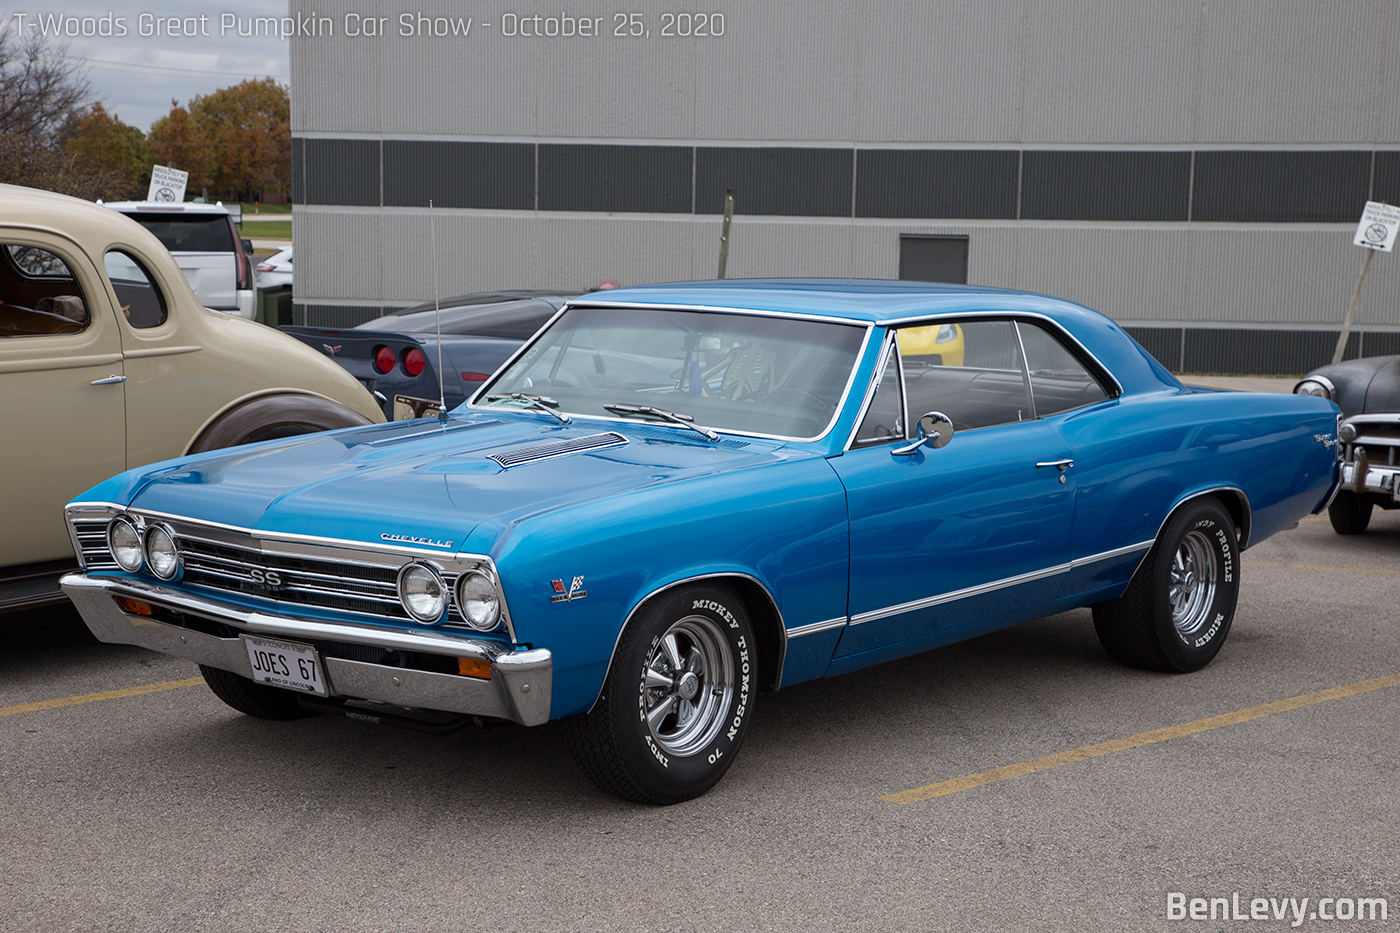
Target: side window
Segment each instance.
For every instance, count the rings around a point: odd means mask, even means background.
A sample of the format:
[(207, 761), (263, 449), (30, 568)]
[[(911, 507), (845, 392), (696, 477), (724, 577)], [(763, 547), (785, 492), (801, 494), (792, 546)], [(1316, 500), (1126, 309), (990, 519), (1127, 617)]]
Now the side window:
[(132, 327), (141, 329), (155, 327), (165, 322), (167, 315), (166, 303), (163, 295), (141, 264), (129, 254), (119, 250), (111, 250), (104, 255), (104, 266), (118, 300), (119, 307)]
[(61, 257), (45, 249), (21, 244), (0, 244), (0, 338), (81, 333), (90, 325), (90, 315), (86, 299), (71, 269)]
[(910, 421), (935, 410), (948, 416), (958, 431), (1029, 420), (1032, 414), (1015, 326), (1010, 320), (965, 320), (913, 326), (898, 331), (908, 398), (907, 416)]
[(1030, 373), (1037, 417), (1044, 417), (1104, 400), (1109, 397), (1104, 388), (1077, 357), (1072, 354), (1053, 333), (1038, 324), (1020, 321), (1018, 325)]
[(905, 435), (899, 379), (899, 352), (892, 350), (887, 358), (877, 383), (875, 395), (857, 432), (854, 446), (864, 446), (904, 439)]

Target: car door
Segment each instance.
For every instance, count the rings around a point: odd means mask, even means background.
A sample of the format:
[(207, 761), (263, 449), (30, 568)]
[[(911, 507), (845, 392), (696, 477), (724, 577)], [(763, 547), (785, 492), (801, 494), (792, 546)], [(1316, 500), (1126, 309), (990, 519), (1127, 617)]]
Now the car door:
[(0, 459), (0, 567), (70, 558), (74, 554), (63, 518), (63, 507), (73, 496), (125, 468), (124, 373), (120, 337), (97, 272), (74, 245), (37, 232), (0, 227), (0, 396), (4, 401), (0, 432), (4, 439), (4, 455)]
[[(849, 622), (835, 653), (836, 659), (877, 652), (871, 661), (915, 651), (1044, 614), (1052, 604), (1060, 575), (1068, 564), (1073, 532), (1075, 487), (1071, 451), (1053, 422), (1035, 419), (1028, 369), (1012, 319), (951, 321), (912, 327), (889, 344), (880, 383), (849, 450), (830, 461), (846, 488), (850, 518)], [(933, 410), (946, 414), (956, 429), (945, 447), (923, 446), (905, 454), (918, 417)], [(927, 332), (931, 326), (943, 329), (943, 346)]]

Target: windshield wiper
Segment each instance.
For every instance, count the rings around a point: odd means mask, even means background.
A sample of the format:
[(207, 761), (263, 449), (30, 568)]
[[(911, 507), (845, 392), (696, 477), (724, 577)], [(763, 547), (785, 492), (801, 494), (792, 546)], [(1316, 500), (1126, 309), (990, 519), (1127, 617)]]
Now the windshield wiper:
[(560, 423), (569, 424), (572, 419), (567, 415), (555, 410), (559, 404), (556, 400), (546, 397), (518, 392), (514, 393), (487, 396), (484, 400), (488, 403), (505, 400), (513, 400), (525, 402), (529, 407), (544, 411), (556, 418)]
[(626, 404), (606, 404), (601, 406), (606, 410), (624, 414), (632, 414), (661, 419), (693, 430), (701, 434), (711, 441), (720, 441), (720, 436), (712, 430), (694, 423), (693, 417), (683, 414), (650, 406), (642, 406)]

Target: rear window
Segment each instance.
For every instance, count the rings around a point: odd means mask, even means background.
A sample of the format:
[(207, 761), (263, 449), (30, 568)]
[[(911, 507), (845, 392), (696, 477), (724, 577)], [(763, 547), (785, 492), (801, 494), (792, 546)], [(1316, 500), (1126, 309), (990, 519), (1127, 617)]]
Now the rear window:
[(235, 252), (236, 248), (232, 227), (227, 214), (184, 214), (148, 212), (126, 214), (157, 237), (170, 252)]

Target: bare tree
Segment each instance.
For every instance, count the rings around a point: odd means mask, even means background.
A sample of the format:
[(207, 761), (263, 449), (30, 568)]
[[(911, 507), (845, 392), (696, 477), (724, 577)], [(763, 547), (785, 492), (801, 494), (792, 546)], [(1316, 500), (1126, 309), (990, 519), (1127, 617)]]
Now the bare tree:
[(42, 187), (91, 198), (102, 194), (108, 179), (97, 177), (62, 147), (60, 137), (61, 129), (91, 101), (91, 91), (80, 66), (68, 59), (66, 47), (50, 45), (41, 35), (24, 36), (10, 23), (0, 33), (0, 182)]

